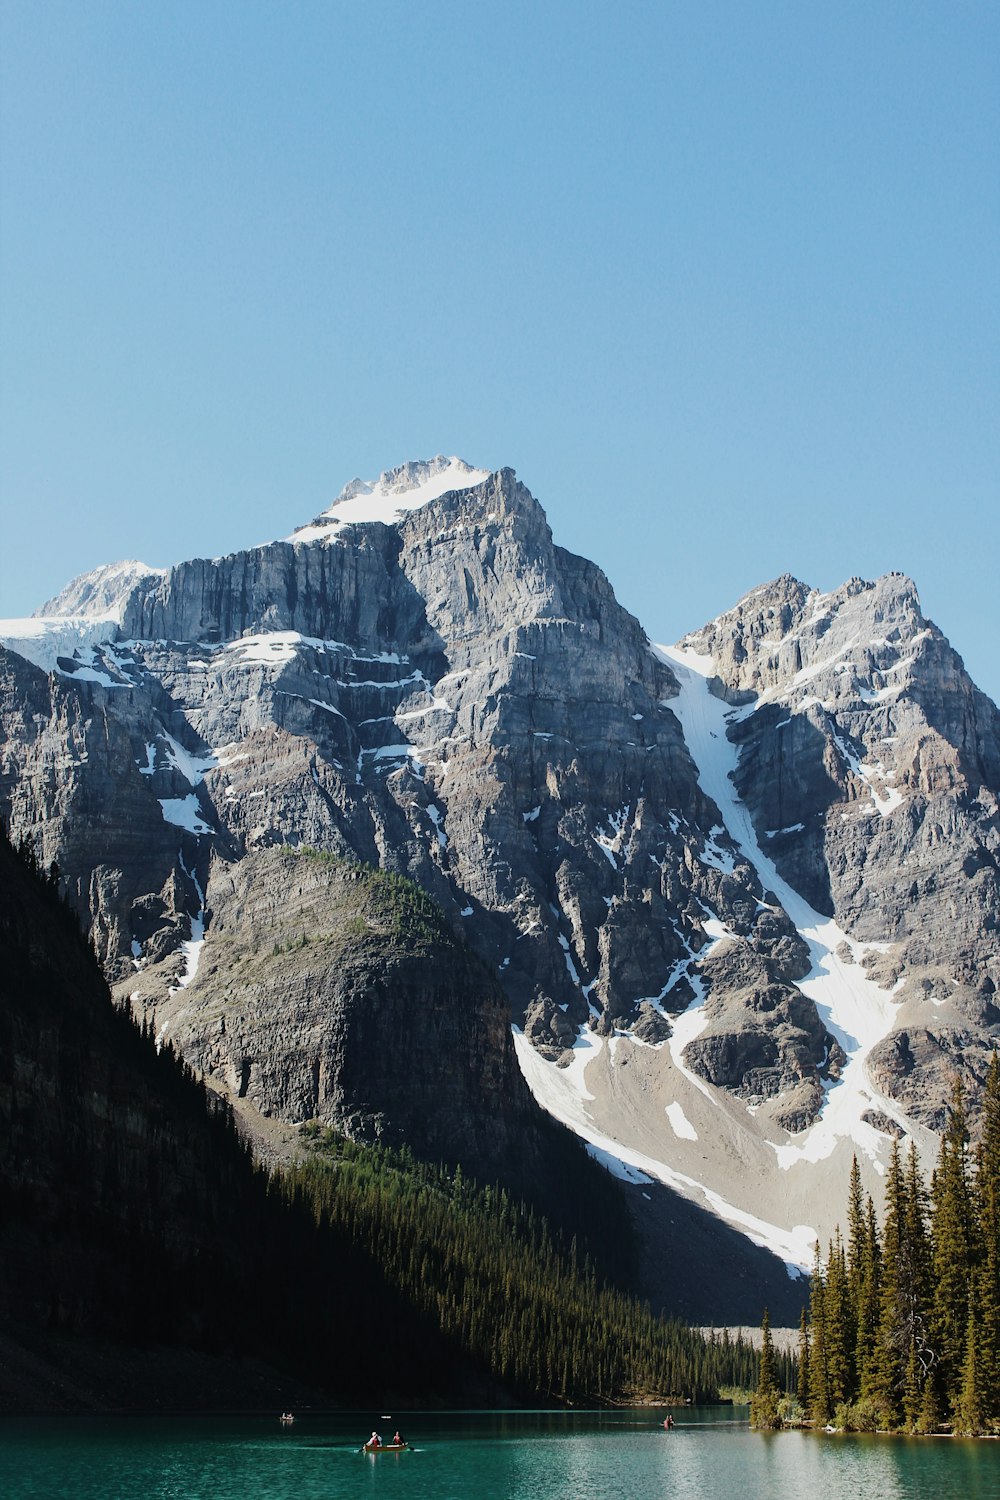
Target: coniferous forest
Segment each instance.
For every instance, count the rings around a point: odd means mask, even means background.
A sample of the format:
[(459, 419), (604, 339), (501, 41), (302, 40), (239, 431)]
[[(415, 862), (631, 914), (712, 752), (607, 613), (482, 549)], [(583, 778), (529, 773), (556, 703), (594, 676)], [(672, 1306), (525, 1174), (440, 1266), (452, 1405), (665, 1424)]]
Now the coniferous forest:
[(537, 1212), (498, 1189), (413, 1159), (410, 1153), (357, 1145), (332, 1131), (312, 1131), (314, 1156), (285, 1176), (283, 1190), (310, 1203), (317, 1218), (347, 1236), (353, 1246), (377, 1258), (389, 1285), (503, 1386), (525, 1398), (540, 1395), (559, 1400), (617, 1401), (653, 1397), (700, 1401), (717, 1399), (720, 1386), (750, 1386), (757, 1375), (757, 1353), (741, 1339), (707, 1339), (680, 1323), (653, 1315), (647, 1306), (606, 1284), (588, 1257), (579, 1255), (575, 1240), (567, 1246)]
[(912, 1144), (905, 1160), (895, 1144), (886, 1180), (884, 1219), (880, 1228), (872, 1198), (863, 1194), (856, 1159), (848, 1192), (846, 1242), (838, 1230), (822, 1263), (818, 1248), (811, 1284), (809, 1318), (803, 1312), (796, 1393), (782, 1399), (779, 1378), (768, 1362), (770, 1340), (765, 1318), (765, 1349), (751, 1419), (760, 1427), (804, 1419), (846, 1430), (975, 1435), (1000, 1431), (1000, 1061), (994, 1052), (985, 1085), (979, 1143), (971, 1149), (962, 1091), (956, 1083), (930, 1186), (923, 1180)]

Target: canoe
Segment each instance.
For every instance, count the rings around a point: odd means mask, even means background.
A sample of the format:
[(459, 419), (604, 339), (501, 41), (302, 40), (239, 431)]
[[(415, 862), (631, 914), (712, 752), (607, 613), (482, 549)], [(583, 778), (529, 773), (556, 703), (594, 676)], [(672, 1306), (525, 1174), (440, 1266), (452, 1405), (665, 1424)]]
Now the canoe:
[(400, 1452), (405, 1450), (410, 1446), (406, 1443), (398, 1444), (393, 1444), (383, 1443), (378, 1445), (374, 1445), (369, 1442), (363, 1445), (363, 1451), (372, 1453), (391, 1452)]

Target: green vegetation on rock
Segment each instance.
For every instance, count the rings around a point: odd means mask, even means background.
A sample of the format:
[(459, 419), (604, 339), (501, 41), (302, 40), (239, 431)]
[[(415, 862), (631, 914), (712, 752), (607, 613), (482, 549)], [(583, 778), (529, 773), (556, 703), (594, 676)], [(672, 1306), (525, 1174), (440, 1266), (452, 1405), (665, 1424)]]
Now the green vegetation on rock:
[(423, 889), (407, 877), (306, 846), (282, 846), (282, 855), (291, 862), (298, 860), (314, 861), (336, 867), (348, 884), (353, 883), (357, 887), (360, 911), (348, 920), (353, 935), (363, 935), (369, 930), (417, 944), (433, 944), (443, 941), (455, 942), (455, 936), (441, 909)]

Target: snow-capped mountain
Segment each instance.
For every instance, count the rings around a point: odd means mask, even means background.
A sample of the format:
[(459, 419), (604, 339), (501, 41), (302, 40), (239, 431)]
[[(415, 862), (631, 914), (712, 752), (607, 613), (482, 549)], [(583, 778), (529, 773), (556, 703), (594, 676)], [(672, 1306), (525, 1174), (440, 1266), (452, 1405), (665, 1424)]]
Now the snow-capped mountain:
[(35, 618), (65, 617), (120, 622), (124, 603), (137, 588), (164, 577), (167, 570), (153, 568), (135, 559), (102, 566), (75, 578), (56, 595), (33, 613)]
[(125, 605), (136, 591), (161, 579), (167, 570), (152, 568), (138, 561), (126, 561), (103, 566), (75, 578), (29, 617), (21, 619), (0, 619), (0, 640), (45, 670), (57, 669), (60, 656), (72, 658), (99, 643), (117, 638)]
[[(11, 652), (3, 660), (0, 802), (16, 833), (31, 833), (63, 870), (119, 990), (214, 1081), (263, 1115), (382, 1129), (400, 1100), (366, 1104), (343, 1086), (351, 1064), (342, 1011), (331, 1032), (320, 956), (283, 990), (277, 943), (248, 943), (282, 899), (274, 847), (307, 846), (408, 874), (432, 896), (507, 992), (520, 1067), (535, 1096), (645, 1199), (663, 1182), (799, 1267), (834, 1226), (855, 1152), (874, 1191), (895, 1136), (906, 1135), (930, 1158), (953, 1070), (964, 1073), (974, 1100), (988, 1050), (998, 1040), (1000, 720), (899, 574), (821, 596), (788, 577), (755, 591), (727, 614), (674, 647), (652, 645), (596, 566), (555, 546), (540, 505), (514, 476), (439, 457), (349, 485), (329, 510), (282, 542), (123, 580), (90, 574), (52, 602), (75, 616), (108, 600), (106, 625), (37, 671), (16, 625), (0, 626)], [(501, 1074), (511, 1040), (493, 1038)]]
[(472, 468), (460, 458), (439, 456), (431, 460), (410, 462), (385, 472), (375, 481), (352, 480), (341, 492), (331, 506), (312, 522), (295, 530), (286, 540), (301, 543), (330, 540), (341, 525), (376, 521), (391, 525), (404, 514), (448, 493), (473, 487), (489, 478), (489, 471)]

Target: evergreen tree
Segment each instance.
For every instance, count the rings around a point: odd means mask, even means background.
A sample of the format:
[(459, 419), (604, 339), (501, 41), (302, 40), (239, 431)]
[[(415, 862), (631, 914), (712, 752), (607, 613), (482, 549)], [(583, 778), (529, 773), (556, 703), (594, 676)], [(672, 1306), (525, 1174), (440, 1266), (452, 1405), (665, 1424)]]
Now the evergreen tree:
[(811, 1420), (819, 1427), (828, 1423), (832, 1414), (832, 1407), (826, 1343), (825, 1285), (821, 1265), (818, 1241), (815, 1248), (814, 1262), (810, 1291), (810, 1353), (808, 1383), (810, 1397), (808, 1411)]
[(967, 1129), (961, 1082), (956, 1081), (932, 1186), (933, 1291), (930, 1320), (933, 1343), (939, 1366), (939, 1388), (947, 1403), (953, 1407), (959, 1398), (966, 1347), (970, 1276), (972, 1265), (971, 1208), (967, 1156)]
[(918, 1420), (916, 1425), (919, 1432), (925, 1434), (932, 1434), (938, 1430), (941, 1419), (939, 1402), (933, 1373), (929, 1373), (925, 1379), (922, 1400)]
[(916, 1343), (911, 1340), (909, 1346), (905, 1365), (901, 1395), (902, 1411), (902, 1424), (907, 1431), (918, 1431), (928, 1385), (933, 1391), (933, 1379), (929, 1373), (925, 1374), (924, 1365), (920, 1357)]
[(803, 1414), (808, 1415), (810, 1408), (810, 1389), (809, 1382), (810, 1346), (808, 1320), (806, 1308), (804, 1306), (801, 1312), (798, 1351), (798, 1371), (797, 1398)]
[(927, 1195), (921, 1175), (915, 1145), (910, 1141), (905, 1182), (906, 1194), (902, 1302), (905, 1321), (905, 1333), (910, 1351), (906, 1365), (915, 1373), (904, 1382), (904, 1412), (906, 1423), (911, 1429), (918, 1422), (925, 1383), (935, 1377), (936, 1355), (932, 1345), (929, 1322), (932, 1288), (932, 1245), (927, 1225), (928, 1206)]
[(965, 1353), (961, 1373), (961, 1382), (955, 1408), (955, 1431), (967, 1435), (978, 1435), (983, 1429), (983, 1394), (980, 1379), (979, 1328), (971, 1296), (967, 1319)]
[(903, 1305), (905, 1294), (904, 1279), (901, 1269), (905, 1231), (905, 1188), (898, 1145), (894, 1140), (886, 1184), (886, 1202), (878, 1326), (869, 1375), (869, 1395), (879, 1410), (881, 1426), (895, 1426), (902, 1414), (901, 1399), (905, 1364), (909, 1356), (909, 1340), (905, 1339)]
[(873, 1200), (869, 1195), (866, 1200), (863, 1241), (861, 1246), (856, 1284), (855, 1323), (856, 1332), (855, 1355), (856, 1386), (860, 1397), (870, 1397), (879, 1320), (880, 1268), (881, 1255), (877, 1222)]
[(856, 1154), (852, 1160), (849, 1188), (847, 1214), (848, 1233), (847, 1242), (847, 1270), (849, 1290), (855, 1309), (859, 1307), (864, 1270), (867, 1241), (867, 1225), (859, 1164)]
[(780, 1393), (775, 1371), (769, 1312), (765, 1307), (761, 1326), (762, 1340), (757, 1387), (750, 1404), (750, 1424), (759, 1429), (777, 1428), (781, 1426), (781, 1419), (778, 1413)]
[(826, 1345), (826, 1366), (830, 1408), (853, 1398), (852, 1354), (855, 1342), (854, 1321), (845, 1253), (838, 1226), (829, 1250), (824, 1293), (824, 1329)]

